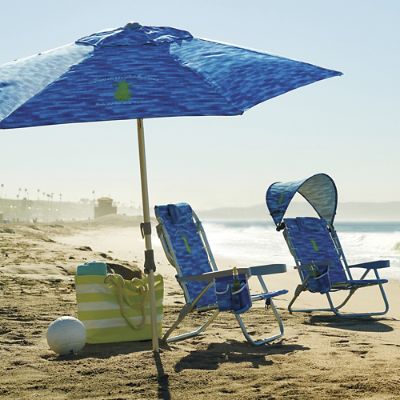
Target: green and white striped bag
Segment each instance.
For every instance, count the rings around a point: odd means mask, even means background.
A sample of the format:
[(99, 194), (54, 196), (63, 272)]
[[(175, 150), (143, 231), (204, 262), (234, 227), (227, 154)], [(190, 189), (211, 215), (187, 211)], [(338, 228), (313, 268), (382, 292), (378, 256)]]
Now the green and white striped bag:
[[(75, 279), (78, 311), (78, 317), (86, 327), (87, 343), (110, 343), (115, 342), (147, 340), (152, 339), (150, 309), (150, 303), (147, 277), (139, 279), (125, 280), (120, 274), (111, 274), (107, 272), (107, 264), (100, 262), (90, 262), (77, 267)], [(163, 280), (161, 275), (155, 274), (155, 285), (158, 335), (161, 336), (163, 309)]]

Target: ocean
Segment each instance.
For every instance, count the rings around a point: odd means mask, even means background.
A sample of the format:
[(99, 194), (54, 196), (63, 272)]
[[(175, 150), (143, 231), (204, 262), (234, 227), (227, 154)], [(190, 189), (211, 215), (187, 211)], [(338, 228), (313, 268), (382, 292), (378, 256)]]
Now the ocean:
[[(238, 266), (255, 265), (274, 263), (285, 263), (289, 266), (293, 266), (294, 262), (281, 233), (276, 231), (274, 224), (263, 221), (250, 221), (204, 220), (203, 225), (214, 255), (236, 260)], [(400, 222), (337, 222), (335, 226), (349, 265), (363, 262), (383, 259), (391, 261), (391, 268), (383, 269), (381, 275), (385, 277), (400, 279)]]

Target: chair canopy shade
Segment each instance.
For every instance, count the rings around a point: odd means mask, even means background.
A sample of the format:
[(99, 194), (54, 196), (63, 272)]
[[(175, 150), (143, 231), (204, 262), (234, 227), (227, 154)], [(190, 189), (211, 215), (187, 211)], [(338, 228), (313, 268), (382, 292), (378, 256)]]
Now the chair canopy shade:
[(74, 43), (0, 66), (0, 128), (12, 128), (84, 122), (177, 116), (238, 115), (259, 103), (305, 85), (341, 74), (342, 73), (305, 63), (220, 43), (194, 38), (189, 32), (168, 27), (141, 26), (137, 23), (131, 23), (121, 28), (96, 33), (78, 40)]
[(332, 178), (325, 174), (320, 173), (299, 181), (287, 182), (286, 183), (278, 182), (271, 185), (268, 189), (266, 195), (267, 206), (274, 221), (277, 226), (281, 223), (288, 207), (296, 193), (300, 193), (316, 211), (318, 215), (330, 224), (334, 222), (337, 206), (337, 188)]

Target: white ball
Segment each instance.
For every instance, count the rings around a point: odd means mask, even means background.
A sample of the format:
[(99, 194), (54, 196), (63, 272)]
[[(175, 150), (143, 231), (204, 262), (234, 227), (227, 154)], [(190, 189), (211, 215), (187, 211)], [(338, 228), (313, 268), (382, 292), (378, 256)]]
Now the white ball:
[(47, 341), (50, 348), (59, 355), (74, 354), (78, 353), (84, 346), (86, 341), (86, 332), (85, 327), (81, 321), (73, 317), (68, 316), (64, 316), (57, 319), (50, 324), (47, 331)]

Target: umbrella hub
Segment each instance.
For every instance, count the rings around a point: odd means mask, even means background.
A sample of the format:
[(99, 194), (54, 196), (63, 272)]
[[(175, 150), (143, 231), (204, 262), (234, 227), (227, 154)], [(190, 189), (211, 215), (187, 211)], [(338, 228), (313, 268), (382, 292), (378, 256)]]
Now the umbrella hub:
[(112, 30), (102, 31), (79, 39), (75, 42), (76, 44), (89, 45), (96, 47), (136, 46), (139, 46), (145, 44), (159, 44), (176, 42), (180, 42), (183, 40), (190, 40), (194, 37), (189, 32), (169, 27), (163, 27), (143, 26), (136, 22), (132, 22), (122, 27)]

